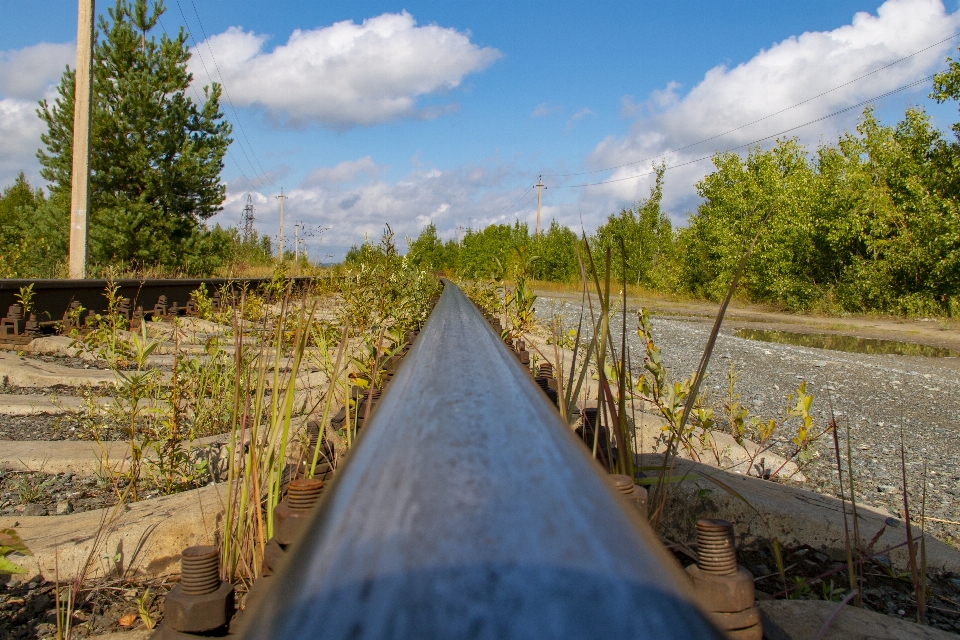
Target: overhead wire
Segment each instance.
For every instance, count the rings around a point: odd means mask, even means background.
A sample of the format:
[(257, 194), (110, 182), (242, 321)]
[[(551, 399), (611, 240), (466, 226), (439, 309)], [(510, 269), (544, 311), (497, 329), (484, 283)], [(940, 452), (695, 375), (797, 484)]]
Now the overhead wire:
[[(240, 120), (238, 112), (233, 102), (217, 62), (197, 9), (194, 0), (190, 0), (199, 26), (205, 42), (208, 44), (208, 52), (213, 62), (228, 102), (234, 113), (235, 120), (247, 145), (253, 158), (261, 172), (274, 187), (278, 187), (263, 168), (258, 159)], [(176, 0), (182, 16), (186, 20), (179, 0)], [(200, 54), (198, 44), (197, 46), (198, 57)], [(195, 37), (194, 41), (196, 45)]]
[[(226, 150), (226, 154), (233, 162), (242, 176), (253, 189), (263, 197), (267, 197), (260, 189), (265, 186), (262, 180), (260, 180), (260, 188), (247, 176), (242, 167), (232, 153), (228, 145)], [(161, 17), (158, 16), (158, 20), (164, 33), (169, 37), (170, 33), (166, 28)], [(195, 86), (191, 85), (198, 102), (202, 102), (199, 92)], [(186, 34), (191, 35), (188, 29)], [(201, 56), (201, 62), (203, 65), (203, 60)], [(204, 64), (205, 72), (206, 69)]]
[(605, 168), (575, 173), (561, 174), (550, 174), (554, 177), (571, 177), (601, 173), (649, 161), (673, 153), (685, 150), (703, 143), (708, 142), (753, 125), (801, 106), (891, 67), (942, 44), (960, 37), (960, 32), (956, 32), (950, 36), (928, 46), (855, 78), (788, 107), (715, 135), (708, 137), (678, 148), (668, 150), (653, 156)]
[[(829, 114), (752, 141), (726, 149), (727, 152), (755, 145), (798, 129), (820, 122), (895, 94), (930, 81), (934, 78), (934, 74), (907, 84), (864, 101), (849, 106)], [(554, 189), (577, 188), (602, 185), (630, 180), (651, 175), (657, 172), (652, 171), (620, 178), (588, 183), (555, 186)], [(666, 166), (663, 170), (670, 170), (697, 163), (714, 157), (714, 153), (678, 164)]]
[(504, 211), (511, 209), (516, 203), (519, 200), (524, 196), (532, 189), (534, 188), (534, 185), (531, 185), (523, 192), (518, 196), (510, 203), (499, 210), (494, 216), (495, 217), (502, 215)]
[[(180, 4), (179, 0), (176, 1), (186, 28), (186, 33), (193, 41), (196, 54), (201, 63), (205, 73), (210, 81), (215, 82), (211, 73), (210, 73), (203, 56), (200, 52), (199, 43), (189, 26), (188, 22)], [(262, 188), (266, 186), (261, 174), (257, 174), (257, 168), (251, 160), (243, 143), (238, 138), (239, 147), (247, 162), (253, 171)], [(234, 108), (234, 115), (237, 119), (239, 125), (239, 119), (236, 111)], [(224, 90), (226, 93), (226, 88), (224, 85)]]

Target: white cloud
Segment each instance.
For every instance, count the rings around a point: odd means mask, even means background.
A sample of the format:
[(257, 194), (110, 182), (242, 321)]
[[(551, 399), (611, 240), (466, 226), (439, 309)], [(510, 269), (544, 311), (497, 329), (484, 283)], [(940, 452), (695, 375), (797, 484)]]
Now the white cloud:
[[(369, 18), (360, 24), (345, 20), (323, 28), (294, 31), (286, 43), (268, 52), (265, 48), (268, 37), (234, 27), (203, 42), (198, 48), (199, 55), (207, 59), (207, 68), (216, 75), (209, 59), (211, 50), (235, 106), (260, 106), (277, 119), (296, 125), (315, 122), (336, 128), (375, 124), (400, 118), (435, 118), (455, 107), (451, 105), (418, 106), (419, 97), (446, 92), (459, 86), (466, 75), (484, 70), (502, 55), (495, 48), (478, 46), (470, 41), (469, 34), (435, 25), (418, 26), (410, 14), (405, 12)], [(195, 78), (204, 83), (209, 81), (197, 56), (190, 62)]]
[(35, 156), (36, 151), (40, 145), (40, 136), (45, 128), (42, 122), (35, 114), (36, 102), (13, 99), (0, 99), (0, 189), (12, 183), (21, 170), (25, 172), (28, 180), (35, 186), (42, 184), (39, 178), (39, 164)]
[(12, 183), (20, 171), (24, 171), (32, 184), (40, 185), (39, 164), (35, 156), (37, 150), (40, 146), (40, 134), (46, 129), (36, 114), (37, 101), (45, 97), (52, 97), (54, 88), (67, 64), (73, 62), (75, 55), (75, 45), (70, 43), (61, 44), (41, 43), (16, 50), (0, 52), (0, 188)]
[(588, 108), (584, 107), (579, 110), (571, 116), (566, 125), (566, 131), (570, 131), (573, 127), (577, 121), (588, 115), (595, 115), (593, 111)]
[(377, 179), (383, 168), (376, 165), (372, 158), (368, 155), (356, 160), (344, 161), (333, 167), (325, 167), (317, 168), (309, 172), (301, 185), (302, 189), (314, 186), (323, 186), (333, 184), (340, 184), (352, 182), (361, 175), (365, 175), (372, 180)]
[(0, 96), (7, 98), (15, 98), (29, 100), (35, 100), (44, 96), (52, 85), (58, 82), (66, 65), (75, 63), (76, 47), (73, 43), (41, 43), (11, 51), (0, 51)]
[(544, 117), (561, 110), (563, 107), (555, 106), (551, 106), (544, 102), (540, 104), (535, 108), (531, 114), (531, 118), (537, 118)]
[[(332, 166), (314, 169), (300, 187), (290, 190), (285, 205), (285, 244), (292, 244), (293, 222), (300, 221), (314, 227), (330, 227), (321, 237), (322, 245), (311, 248), (314, 257), (331, 247), (338, 248), (340, 257), (344, 248), (363, 241), (364, 237), (379, 238), (385, 223), (390, 224), (398, 239), (398, 245), (405, 250), (404, 235), (417, 236), (424, 225), (432, 221), (443, 238), (455, 238), (458, 226), (480, 228), (495, 222), (511, 222), (518, 217), (525, 221), (531, 214), (530, 203), (521, 208), (522, 201), (510, 206), (519, 192), (509, 192), (505, 184), (514, 184), (519, 176), (514, 168), (493, 160), (467, 165), (448, 171), (420, 165), (395, 182), (382, 179), (388, 167), (376, 164), (369, 156)], [(254, 193), (258, 231), (274, 238), (278, 232), (278, 204), (271, 194), (264, 196)], [(247, 194), (246, 185), (236, 181), (228, 184), (228, 196), (223, 212), (213, 221), (225, 225), (237, 225)]]
[[(680, 151), (671, 151), (720, 134), (796, 104), (927, 47), (955, 32), (960, 24), (960, 11), (949, 14), (939, 0), (886, 0), (875, 14), (857, 13), (850, 24), (830, 31), (805, 33), (776, 44), (736, 67), (717, 66), (708, 71), (701, 82), (682, 97), (675, 82), (652, 94), (639, 106), (629, 96), (621, 101), (622, 113), (639, 116), (625, 136), (610, 136), (594, 147), (585, 168), (592, 169), (646, 160), (608, 173), (580, 176), (571, 180), (592, 182), (649, 173), (652, 159), (663, 156), (669, 167), (721, 150), (732, 148), (831, 113), (933, 73), (952, 48), (951, 40), (803, 105), (711, 141)], [(649, 177), (587, 188), (580, 205), (594, 211), (611, 211), (647, 195), (653, 177)], [(665, 184), (665, 205), (680, 214), (697, 204), (693, 184), (713, 167), (708, 161), (667, 172)], [(844, 116), (789, 133), (808, 143), (816, 143), (824, 133), (832, 140), (838, 128), (850, 129), (860, 114), (855, 110)], [(914, 96), (926, 95), (929, 85), (918, 86)]]

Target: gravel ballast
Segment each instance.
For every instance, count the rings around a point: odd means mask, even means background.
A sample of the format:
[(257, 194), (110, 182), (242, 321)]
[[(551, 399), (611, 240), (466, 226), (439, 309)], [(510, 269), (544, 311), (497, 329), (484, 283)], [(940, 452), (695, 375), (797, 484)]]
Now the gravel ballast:
[[(915, 518), (920, 513), (924, 462), (926, 466), (926, 517), (960, 522), (960, 363), (957, 359), (860, 354), (763, 342), (734, 337), (732, 327), (721, 329), (704, 384), (720, 428), (724, 428), (722, 406), (726, 396), (728, 370), (733, 363), (739, 377), (735, 388), (751, 414), (766, 419), (781, 419), (787, 410), (787, 397), (805, 380), (808, 392), (814, 396), (811, 414), (821, 429), (829, 424), (831, 405), (839, 427), (841, 456), (846, 467), (846, 432), (849, 427), (857, 500), (903, 515), (900, 445), (902, 428), (911, 516)], [(709, 336), (711, 321), (654, 315), (652, 322), (654, 339), (662, 352), (662, 360), (674, 381), (688, 377), (696, 368)], [(813, 446), (814, 458), (803, 468), (810, 489), (840, 497), (833, 437), (827, 434)], [(545, 319), (556, 310), (563, 318), (567, 329), (576, 325), (580, 310), (579, 303), (541, 299), (537, 310)], [(637, 335), (637, 314), (633, 309), (627, 313), (627, 335), (635, 371), (641, 368), (645, 349)], [(960, 546), (960, 526), (929, 520), (926, 529), (953, 546)], [(775, 434), (774, 450), (783, 455), (792, 452), (791, 440), (796, 434), (796, 427), (790, 423)], [(612, 322), (612, 330), (619, 347), (620, 321)]]

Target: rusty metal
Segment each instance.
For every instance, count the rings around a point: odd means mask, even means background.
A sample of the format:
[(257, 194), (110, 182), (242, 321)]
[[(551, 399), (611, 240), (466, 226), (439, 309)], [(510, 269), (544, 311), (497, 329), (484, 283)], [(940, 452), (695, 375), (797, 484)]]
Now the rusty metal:
[(745, 568), (737, 564), (736, 551), (731, 523), (717, 519), (699, 519), (697, 523), (698, 558), (697, 563), (686, 568), (703, 607), (709, 611), (713, 621), (731, 637), (740, 640), (760, 640), (763, 634), (759, 610), (755, 603), (754, 576)]
[(292, 544), (300, 534), (306, 521), (311, 514), (312, 507), (318, 502), (325, 481), (315, 478), (292, 479), (289, 484), (287, 497), (274, 507), (274, 539), (282, 546)]
[[(6, 309), (17, 303), (17, 296), (22, 288), (33, 286), (34, 298), (31, 311), (36, 314), (39, 326), (49, 332), (59, 323), (70, 324), (66, 314), (73, 302), (97, 313), (104, 313), (107, 309), (107, 301), (103, 293), (111, 281), (103, 279), (70, 280), (36, 279), (0, 279), (0, 309)], [(119, 279), (111, 282), (117, 287), (117, 295), (127, 300), (127, 313), (139, 307), (145, 308), (148, 316), (152, 314), (153, 307), (161, 294), (169, 300), (188, 300), (194, 292), (202, 286), (212, 293), (213, 310), (218, 311), (221, 307), (220, 289), (226, 288), (236, 292), (242, 288), (259, 289), (270, 283), (272, 278), (186, 278), (182, 279)], [(292, 279), (295, 286), (300, 286), (319, 279), (312, 277), (298, 277)]]
[(637, 511), (645, 521), (648, 517), (648, 493), (646, 489), (636, 485), (630, 476), (621, 474), (612, 474), (608, 477), (611, 483), (627, 500)]
[(160, 638), (180, 638), (184, 634), (207, 634), (225, 629), (234, 613), (234, 590), (230, 582), (220, 580), (219, 555), (217, 548), (212, 546), (192, 546), (182, 551), (181, 568), (181, 583), (173, 587), (164, 599), (163, 620), (158, 634)]
[(727, 521), (715, 519), (699, 519), (696, 525), (698, 548), (698, 565), (701, 571), (708, 574), (721, 575), (730, 575), (736, 573), (737, 567), (737, 558), (732, 525)]
[(249, 626), (241, 638), (550, 638), (722, 638), (696, 606), (689, 581), (649, 528), (627, 506), (487, 322), (455, 286), (445, 281), (443, 295), (347, 458), (309, 520), (306, 532), (288, 555), (263, 596), (248, 611)]

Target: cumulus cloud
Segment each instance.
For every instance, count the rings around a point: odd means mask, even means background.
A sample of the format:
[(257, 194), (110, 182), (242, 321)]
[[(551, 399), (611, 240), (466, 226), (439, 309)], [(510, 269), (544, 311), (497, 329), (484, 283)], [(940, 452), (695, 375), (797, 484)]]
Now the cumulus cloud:
[[(201, 43), (196, 52), (209, 61), (211, 52), (235, 105), (262, 107), (277, 120), (297, 125), (313, 122), (336, 128), (376, 124), (401, 118), (432, 118), (450, 111), (451, 105), (418, 105), (419, 98), (448, 91), (460, 86), (466, 75), (484, 70), (501, 56), (498, 50), (473, 44), (468, 34), (435, 25), (418, 26), (410, 13), (385, 14), (357, 23), (348, 20), (317, 29), (294, 31), (286, 43), (266, 51), (268, 37), (236, 26)], [(191, 63), (195, 78), (206, 82), (207, 76), (196, 56)], [(213, 65), (208, 62), (207, 67), (214, 75)]]
[(0, 94), (5, 98), (16, 98), (26, 100), (35, 100), (43, 96), (53, 84), (58, 82), (66, 65), (75, 63), (76, 47), (74, 43), (41, 43), (11, 51), (0, 51)]
[[(587, 161), (587, 170), (630, 163), (611, 172), (571, 178), (583, 182), (619, 179), (650, 172), (650, 161), (664, 159), (670, 167), (722, 150), (732, 148), (818, 118), (925, 77), (939, 68), (952, 46), (951, 40), (786, 112), (732, 132), (727, 132), (823, 93), (947, 38), (960, 27), (960, 12), (948, 13), (940, 0), (886, 0), (874, 14), (856, 13), (851, 23), (830, 31), (804, 33), (776, 44), (733, 68), (722, 65), (710, 69), (699, 83), (682, 96), (678, 85), (671, 83), (638, 106), (629, 96), (621, 102), (621, 114), (638, 116), (626, 135), (607, 137), (594, 148)], [(652, 176), (588, 188), (580, 205), (597, 210), (611, 210), (647, 195)], [(697, 204), (693, 184), (712, 168), (708, 161), (667, 172), (665, 191), (666, 205), (681, 213)], [(791, 132), (807, 143), (816, 143), (822, 134), (835, 134), (838, 128), (852, 128), (859, 113), (853, 110), (846, 117)], [(930, 88), (925, 84), (914, 91), (924, 95)], [(717, 139), (694, 145), (702, 139), (720, 135)], [(689, 145), (695, 146), (679, 151), (670, 151)]]
[(36, 103), (13, 99), (0, 99), (0, 188), (13, 182), (20, 171), (24, 171), (31, 182), (35, 186), (39, 184), (39, 164), (35, 157), (35, 153), (40, 144), (40, 136), (44, 129), (42, 122), (36, 115)]
[[(444, 239), (456, 237), (458, 227), (481, 228), (492, 223), (512, 222), (516, 219), (534, 221), (530, 202), (513, 202), (521, 190), (512, 193), (505, 185), (513, 185), (521, 175), (514, 167), (495, 160), (480, 161), (451, 170), (441, 170), (435, 167), (416, 166), (399, 180), (390, 181), (383, 178), (388, 167), (377, 164), (368, 156), (331, 166), (314, 169), (299, 187), (288, 192), (285, 204), (285, 245), (292, 245), (293, 221), (301, 221), (313, 228), (329, 228), (317, 241), (312, 241), (311, 256), (322, 258), (327, 251), (339, 259), (347, 247), (363, 241), (365, 237), (377, 239), (388, 222), (396, 234), (401, 248), (406, 248), (402, 239), (406, 234), (415, 237), (426, 224), (433, 222)], [(258, 231), (275, 239), (278, 232), (278, 204), (272, 194), (264, 196), (253, 192)], [(238, 223), (247, 195), (246, 185), (236, 181), (228, 185), (228, 196), (223, 212), (213, 221), (233, 226)], [(532, 176), (522, 176), (533, 184)]]
[(45, 97), (50, 97), (66, 65), (74, 61), (76, 52), (75, 45), (71, 43), (57, 44), (41, 43), (16, 50), (0, 51), (0, 187), (11, 183), (20, 171), (24, 171), (31, 182), (35, 184), (39, 183), (39, 165), (34, 154), (40, 146), (40, 135), (44, 129), (42, 122), (36, 115), (37, 101)]

